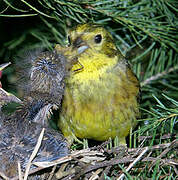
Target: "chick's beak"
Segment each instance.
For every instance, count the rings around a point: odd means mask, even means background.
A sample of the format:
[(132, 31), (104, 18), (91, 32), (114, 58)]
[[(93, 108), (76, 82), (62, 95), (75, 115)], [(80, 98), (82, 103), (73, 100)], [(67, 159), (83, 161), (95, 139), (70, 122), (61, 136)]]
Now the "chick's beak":
[(0, 66), (0, 71), (1, 71), (9, 65), (12, 63), (10, 62), (2, 64)]
[(7, 67), (7, 66), (11, 64), (11, 62), (9, 62), (7, 63), (1, 64), (0, 67), (0, 79), (2, 75), (2, 70)]

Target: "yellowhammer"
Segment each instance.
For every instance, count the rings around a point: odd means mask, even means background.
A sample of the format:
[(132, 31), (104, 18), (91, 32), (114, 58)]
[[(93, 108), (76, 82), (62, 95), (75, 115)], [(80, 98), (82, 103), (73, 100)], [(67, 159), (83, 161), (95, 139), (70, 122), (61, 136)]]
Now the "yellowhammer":
[(66, 85), (60, 118), (58, 124), (64, 135), (71, 143), (74, 137), (83, 138), (87, 138), (102, 141), (118, 136), (120, 144), (126, 144), (125, 138), (129, 133), (130, 129), (134, 127), (137, 123), (136, 120), (139, 115), (139, 106), (138, 102), (139, 90), (139, 83), (136, 77), (133, 73), (124, 57), (123, 57), (114, 44), (111, 34), (103, 28), (96, 25), (85, 24), (79, 25), (69, 33), (70, 46), (67, 48), (63, 48), (57, 45), (56, 50), (60, 52), (62, 51), (69, 59), (77, 56), (78, 62), (73, 66), (71, 74), (66, 80)]

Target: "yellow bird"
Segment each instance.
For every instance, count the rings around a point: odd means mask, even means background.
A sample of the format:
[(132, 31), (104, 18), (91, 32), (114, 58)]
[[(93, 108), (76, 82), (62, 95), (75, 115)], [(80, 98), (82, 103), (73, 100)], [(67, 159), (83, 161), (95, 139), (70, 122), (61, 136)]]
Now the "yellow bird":
[(77, 62), (73, 67), (70, 75), (66, 80), (66, 85), (60, 118), (58, 124), (64, 135), (68, 139), (71, 144), (75, 138), (75, 137), (93, 139), (99, 141), (103, 141), (107, 140), (111, 137), (112, 139), (117, 136), (120, 144), (126, 144), (125, 138), (129, 133), (131, 128), (135, 127), (137, 123), (137, 119), (139, 116), (139, 106), (138, 102), (139, 94), (139, 83), (136, 77), (130, 68), (129, 64), (115, 45), (111, 34), (102, 27), (97, 25), (83, 24), (84, 25), (79, 25), (74, 29), (69, 32), (69, 36), (70, 46), (67, 48), (63, 48), (58, 45), (56, 46), (56, 50), (60, 52), (62, 51), (68, 58), (77, 57)]

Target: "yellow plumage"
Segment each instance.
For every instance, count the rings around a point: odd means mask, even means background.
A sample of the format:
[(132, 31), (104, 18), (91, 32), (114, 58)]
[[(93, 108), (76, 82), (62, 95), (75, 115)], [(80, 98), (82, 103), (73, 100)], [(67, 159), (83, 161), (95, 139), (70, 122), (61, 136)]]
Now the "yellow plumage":
[[(129, 133), (131, 127), (135, 127), (136, 123), (136, 119), (139, 115), (138, 103), (137, 99), (139, 95), (139, 83), (126, 61), (114, 44), (111, 36), (104, 28), (93, 25), (86, 24), (78, 26), (69, 33), (69, 37), (71, 41), (71, 45), (63, 51), (68, 58), (77, 57), (78, 61), (73, 67), (70, 75), (66, 80), (66, 87), (59, 122), (58, 124), (65, 136), (71, 143), (74, 136), (81, 138), (87, 138), (102, 141), (118, 136), (120, 144), (125, 144), (125, 138)], [(58, 46), (55, 48), (60, 51), (63, 49)]]

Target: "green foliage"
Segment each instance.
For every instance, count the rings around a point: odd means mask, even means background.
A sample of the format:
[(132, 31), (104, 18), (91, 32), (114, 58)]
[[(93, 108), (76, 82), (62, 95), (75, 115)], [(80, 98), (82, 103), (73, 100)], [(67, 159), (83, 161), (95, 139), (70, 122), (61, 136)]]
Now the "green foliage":
[(175, 126), (177, 122), (178, 118), (178, 101), (176, 101), (168, 97), (163, 94), (162, 97), (166, 100), (164, 105), (157, 97), (153, 96), (157, 103), (155, 106), (151, 107), (151, 108), (149, 111), (145, 109), (142, 110), (145, 111), (145, 117), (147, 114), (147, 118), (141, 120), (139, 120), (144, 122), (144, 125), (134, 133), (139, 133), (139, 136), (144, 134), (145, 133), (154, 135), (153, 136), (152, 140), (149, 145), (153, 145), (153, 140), (154, 142), (155, 140), (155, 136), (158, 135), (159, 135), (157, 138), (157, 142), (155, 143), (154, 144), (161, 143), (162, 140), (161, 139), (164, 134), (175, 134), (177, 129), (176, 128)]
[[(67, 43), (66, 36), (68, 29), (79, 23), (93, 23), (100, 24), (109, 30), (114, 37), (116, 45), (123, 55), (127, 57), (133, 66), (133, 69), (141, 83), (142, 98), (141, 102), (142, 116), (139, 127), (134, 136), (134, 143), (132, 143), (130, 138), (130, 147), (134, 144), (134, 147), (139, 146), (141, 141), (138, 137), (147, 138), (141, 146), (151, 146), (163, 143), (170, 142), (171, 138), (166, 139), (162, 138), (165, 134), (173, 134), (177, 133), (176, 125), (178, 117), (178, 48), (178, 37), (177, 33), (178, 21), (177, 13), (178, 1), (174, 0), (165, 1), (163, 0), (109, 0), (39, 0), (33, 1), (21, 0), (2, 0), (0, 3), (0, 31), (1, 35), (0, 54), (1, 63), (10, 61), (15, 62), (16, 56), (21, 55), (25, 50), (29, 50), (34, 48), (43, 47), (51, 50), (57, 42), (63, 45)], [(170, 175), (170, 179), (174, 179), (174, 174), (171, 166), (167, 166), (170, 171), (161, 165), (160, 169), (158, 161), (152, 170), (152, 175), (148, 178), (157, 179), (161, 176)], [(11, 92), (15, 91), (13, 87), (8, 87), (6, 84), (16, 83), (17, 81), (14, 75), (15, 71), (13, 65), (5, 70), (2, 81), (4, 88)], [(148, 177), (147, 165), (142, 172), (136, 174), (144, 179)], [(130, 175), (126, 171), (127, 179), (130, 179)], [(124, 171), (124, 166), (119, 167)], [(109, 175), (104, 178), (110, 179)]]

